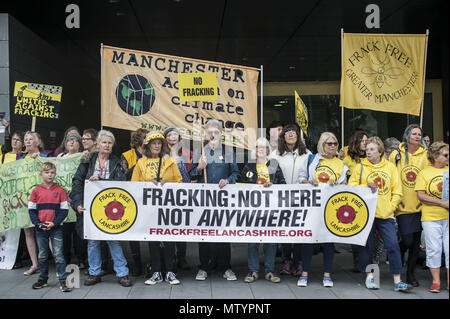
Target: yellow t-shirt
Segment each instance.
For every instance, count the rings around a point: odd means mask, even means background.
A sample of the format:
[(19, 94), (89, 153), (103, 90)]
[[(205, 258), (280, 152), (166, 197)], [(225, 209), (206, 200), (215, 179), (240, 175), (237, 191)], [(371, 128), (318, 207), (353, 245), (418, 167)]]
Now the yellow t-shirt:
[[(148, 181), (152, 179), (156, 180), (159, 166), (160, 158), (148, 158), (144, 156), (138, 160), (132, 176), (131, 181)], [(165, 180), (170, 182), (182, 183), (182, 177), (176, 162), (171, 157), (166, 155), (163, 158), (161, 162), (160, 180)]]
[(256, 164), (256, 168), (258, 175), (257, 184), (263, 184), (267, 182), (270, 182), (270, 179), (269, 170), (266, 163), (262, 164)]
[(3, 155), (5, 155), (5, 156), (3, 164), (10, 162), (17, 160), (16, 159), (17, 154), (9, 153), (7, 153)]
[[(427, 195), (441, 199), (442, 197), (443, 173), (444, 171), (449, 170), (448, 166), (439, 169), (432, 166), (428, 166), (419, 173), (416, 180), (415, 191), (419, 191), (420, 190), (425, 191)], [(442, 207), (438, 206), (428, 205), (422, 202), (422, 214), (421, 221), (433, 221), (445, 219), (449, 219), (449, 211)]]
[[(350, 157), (351, 156), (347, 154), (344, 158), (343, 161), (343, 163), (347, 166), (349, 170), (347, 171), (347, 175), (349, 175), (350, 176), (353, 171), (355, 166), (359, 164), (360, 164), (360, 160), (359, 162), (357, 162)], [(359, 159), (361, 160), (361, 158)]]
[(320, 183), (328, 183), (331, 181), (338, 181), (342, 173), (344, 167), (344, 163), (339, 158), (335, 157), (333, 159), (329, 159), (323, 158), (319, 160), (319, 164), (316, 168), (315, 173), (315, 179)]

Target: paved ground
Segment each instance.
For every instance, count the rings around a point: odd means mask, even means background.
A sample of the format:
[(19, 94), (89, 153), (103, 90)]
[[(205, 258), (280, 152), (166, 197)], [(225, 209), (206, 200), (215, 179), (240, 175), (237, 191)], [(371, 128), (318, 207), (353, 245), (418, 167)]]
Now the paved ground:
[[(82, 270), (81, 287), (70, 293), (63, 293), (59, 291), (58, 282), (55, 276), (55, 269), (52, 265), (50, 274), (49, 287), (38, 290), (31, 289), (32, 284), (38, 279), (38, 273), (28, 278), (22, 274), (27, 268), (13, 270), (0, 270), (0, 299), (139, 299), (285, 299), (289, 300), (298, 299), (449, 299), (449, 294), (445, 287), (445, 271), (441, 272), (442, 288), (441, 293), (434, 294), (427, 291), (431, 281), (431, 277), (428, 270), (417, 269), (417, 278), (421, 285), (407, 293), (394, 292), (392, 278), (388, 271), (388, 265), (384, 264), (380, 266), (381, 274), (381, 289), (373, 291), (365, 289), (362, 274), (352, 273), (352, 257), (349, 245), (337, 245), (337, 250), (341, 252), (335, 255), (334, 269), (332, 276), (334, 283), (334, 288), (324, 288), (321, 281), (322, 273), (322, 254), (314, 255), (308, 287), (302, 288), (296, 286), (297, 278), (292, 276), (282, 276), (282, 282), (277, 284), (261, 279), (251, 284), (244, 283), (243, 279), (247, 272), (247, 246), (243, 244), (232, 244), (232, 264), (238, 276), (238, 281), (228, 282), (217, 273), (212, 273), (205, 282), (194, 281), (196, 270), (181, 271), (178, 277), (181, 281), (180, 285), (172, 286), (165, 282), (152, 286), (146, 286), (143, 278), (133, 278), (134, 285), (129, 288), (120, 287), (114, 274), (103, 277), (103, 282), (94, 286), (87, 287), (82, 284), (85, 277)], [(192, 264), (197, 263), (197, 244), (188, 242), (188, 261)], [(276, 263), (280, 268), (280, 259)], [(146, 249), (141, 245), (143, 253)], [(125, 248), (127, 254), (129, 249)]]

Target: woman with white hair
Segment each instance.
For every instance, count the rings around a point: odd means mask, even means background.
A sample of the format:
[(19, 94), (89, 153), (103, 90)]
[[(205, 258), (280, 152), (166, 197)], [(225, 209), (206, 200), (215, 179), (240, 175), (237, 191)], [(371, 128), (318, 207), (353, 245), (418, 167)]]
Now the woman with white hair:
[[(252, 150), (251, 157), (255, 162), (252, 161), (245, 164), (241, 172), (239, 181), (242, 183), (260, 184), (267, 188), (273, 184), (286, 184), (283, 173), (276, 160), (267, 158), (270, 152), (271, 147), (269, 141), (265, 138), (261, 137), (256, 142), (255, 149)], [(263, 243), (264, 259), (265, 279), (274, 283), (277, 283), (281, 281), (279, 276), (275, 272), (275, 260), (277, 245), (276, 243)], [(245, 282), (250, 283), (258, 279), (259, 265), (259, 243), (248, 243), (248, 264), (249, 272), (244, 279)]]
[[(325, 183), (331, 185), (342, 184), (346, 183), (348, 168), (338, 156), (339, 143), (335, 135), (330, 132), (325, 132), (320, 135), (317, 147), (318, 153), (314, 155), (309, 155), (307, 160), (300, 170), (299, 179), (299, 183), (308, 183), (316, 186), (320, 183)], [(322, 243), (323, 253), (324, 270), (323, 283), (323, 287), (333, 287), (333, 282), (330, 276), (334, 258), (334, 243)], [(311, 263), (313, 251), (313, 244), (302, 244), (303, 269), (302, 273), (297, 283), (299, 287), (306, 287), (308, 280), (308, 273)]]
[[(84, 238), (83, 233), (83, 214), (86, 209), (83, 206), (85, 180), (94, 181), (105, 180), (126, 181), (125, 173), (118, 157), (112, 154), (113, 146), (115, 142), (115, 137), (110, 131), (102, 130), (97, 134), (97, 142), (98, 150), (92, 153), (88, 153), (83, 157), (79, 166), (72, 180), (72, 189), (70, 196), (72, 208), (77, 212), (77, 230), (81, 238)], [(101, 241), (97, 240), (88, 240), (88, 251), (89, 273), (84, 285), (88, 286), (101, 282), (101, 268), (102, 264), (101, 255)], [(118, 283), (127, 288), (132, 285), (131, 281), (128, 276), (129, 272), (127, 265), (127, 261), (124, 256), (120, 242), (109, 240), (107, 241), (114, 264), (114, 270), (118, 278)]]

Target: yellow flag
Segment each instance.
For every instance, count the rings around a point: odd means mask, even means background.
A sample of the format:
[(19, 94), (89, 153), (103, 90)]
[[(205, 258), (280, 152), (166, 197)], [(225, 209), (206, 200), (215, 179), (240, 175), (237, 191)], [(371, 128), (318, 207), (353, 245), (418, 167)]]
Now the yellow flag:
[[(225, 144), (249, 149), (249, 131), (257, 131), (257, 85), (259, 70), (254, 68), (214, 62), (106, 46), (102, 46), (101, 104), (102, 108), (102, 125), (105, 126), (130, 130), (141, 128), (163, 132), (166, 127), (173, 126), (178, 128), (183, 138), (200, 140), (203, 126), (210, 119), (218, 119), (225, 130), (221, 141)], [(191, 73), (210, 74), (213, 84), (202, 76), (202, 84), (207, 84), (205, 91), (195, 90), (200, 81), (196, 76), (196, 81), (188, 92), (192, 99), (180, 96), (179, 74), (182, 77)], [(200, 93), (214, 93), (215, 99), (210, 97), (199, 99)]]
[(426, 42), (426, 35), (382, 34), (359, 34), (343, 33), (343, 45), (342, 68), (340, 95), (340, 106), (353, 109), (369, 109), (379, 111), (419, 115), (422, 102), (424, 89), (423, 85)]
[(298, 91), (294, 91), (295, 95), (295, 99), (296, 117), (296, 121), (306, 136), (307, 136), (308, 122), (308, 118), (306, 105), (304, 103), (297, 92)]

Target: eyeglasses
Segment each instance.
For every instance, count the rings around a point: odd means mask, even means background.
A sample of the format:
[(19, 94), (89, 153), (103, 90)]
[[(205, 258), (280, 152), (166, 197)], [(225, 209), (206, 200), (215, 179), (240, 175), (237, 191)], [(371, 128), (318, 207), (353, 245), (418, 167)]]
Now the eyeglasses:
[(336, 142), (325, 142), (327, 143), (323, 143), (326, 144), (328, 146), (336, 146), (339, 144)]
[(289, 131), (285, 132), (285, 137), (286, 135), (289, 136), (297, 136), (297, 132), (295, 131)]
[(209, 135), (216, 135), (217, 136), (221, 134), (221, 132), (217, 130), (218, 131), (207, 131), (205, 132)]
[(82, 140), (84, 141), (91, 140), (95, 140), (92, 138), (87, 138), (83, 137)]

